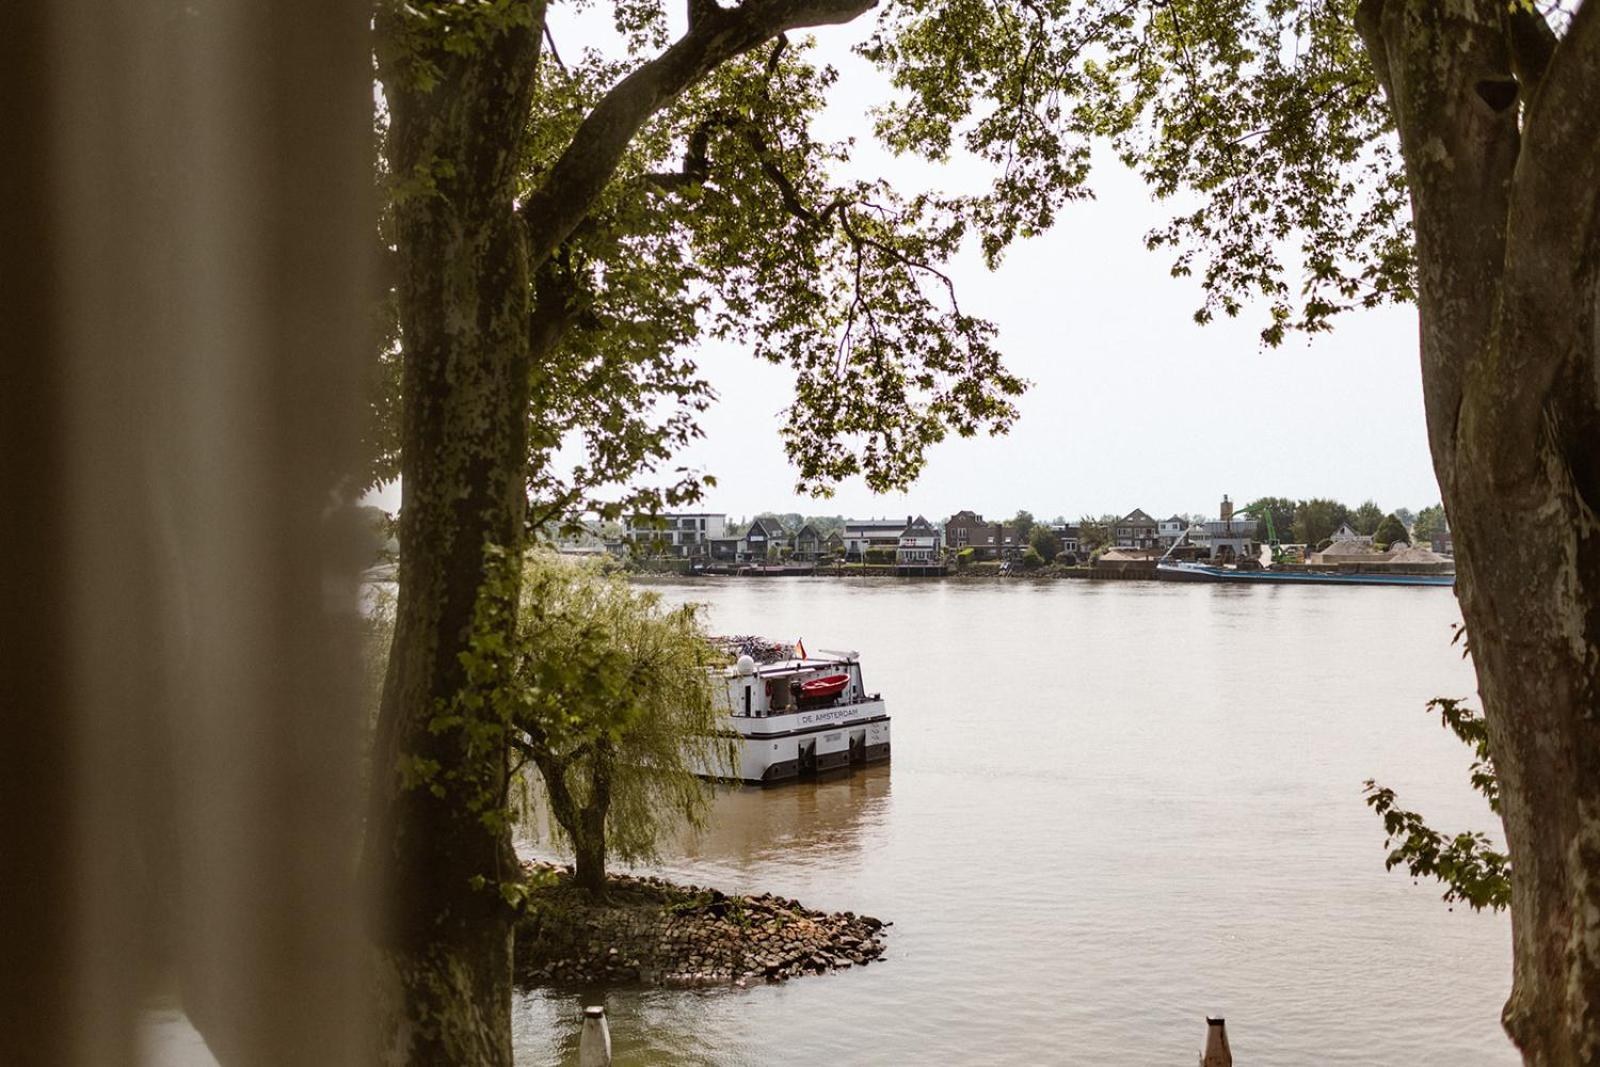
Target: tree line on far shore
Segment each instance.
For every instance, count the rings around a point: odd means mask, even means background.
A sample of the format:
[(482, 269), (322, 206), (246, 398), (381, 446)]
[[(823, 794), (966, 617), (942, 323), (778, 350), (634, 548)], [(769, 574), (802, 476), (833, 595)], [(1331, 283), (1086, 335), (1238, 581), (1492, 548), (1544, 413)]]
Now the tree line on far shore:
[[(1393, 515), (1416, 542), (1430, 541), (1448, 529), (1442, 504), (1436, 503), (1415, 511), (1401, 506), (1387, 512), (1370, 498), (1353, 507), (1332, 498), (1298, 499), (1265, 495), (1238, 509), (1259, 516), (1269, 513), (1281, 541), (1315, 546), (1330, 539), (1334, 532), (1347, 523), (1359, 535), (1374, 536), (1387, 517)], [(849, 520), (842, 515), (810, 515), (764, 511), (749, 519), (729, 520), (725, 528), (731, 537), (744, 532), (755, 518), (776, 521), (792, 534), (809, 523), (823, 535), (843, 529)], [(1122, 515), (1109, 513), (1098, 515), (1082, 515), (1077, 521), (1080, 543), (1085, 553), (1114, 542), (1114, 528)], [(1070, 521), (1059, 514), (1043, 525), (1028, 510), (1018, 510), (1013, 517), (999, 521), (1015, 531), (1015, 543), (1031, 545), (1044, 554), (1052, 539), (1041, 535), (1041, 544), (1032, 544), (1036, 526), (1044, 530), (1065, 525)], [(1203, 521), (1204, 517), (1193, 513), (1177, 513), (1186, 522)], [(942, 529), (948, 516), (933, 521), (934, 527)], [(1061, 550), (1058, 536), (1054, 539), (1055, 551)]]

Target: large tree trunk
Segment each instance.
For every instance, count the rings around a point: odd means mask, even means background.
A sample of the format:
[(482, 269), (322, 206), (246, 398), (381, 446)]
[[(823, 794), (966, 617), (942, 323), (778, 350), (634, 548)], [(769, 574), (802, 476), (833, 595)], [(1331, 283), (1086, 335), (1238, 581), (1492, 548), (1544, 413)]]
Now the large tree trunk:
[(404, 190), (395, 205), (400, 321), (404, 354), (399, 601), (373, 763), (373, 804), (366, 863), (390, 872), (390, 901), (378, 936), (385, 962), (388, 1057), (395, 1062), (510, 1064), (511, 915), (498, 884), (518, 875), (507, 822), (502, 818), (508, 769), (506, 739), (491, 690), (502, 680), (464, 667), (480, 606), (493, 597), (501, 613), (493, 625), (503, 633), (514, 625), (518, 563), (524, 535), (529, 359), (529, 292), (525, 232), (513, 203), (538, 54), (538, 25), (507, 28), (469, 56), (430, 53), (439, 70), (437, 84), (423, 89), (395, 53), (407, 47), (390, 14), (380, 20), (379, 33), (391, 50), (382, 76), (391, 113), (390, 160)]
[(1361, 26), (1397, 118), (1412, 194), (1419, 254), (1422, 360), (1431, 448), (1459, 554), (1457, 582), (1502, 789), (1504, 823), (1513, 866), (1514, 983), (1504, 1014), (1506, 1028), (1530, 1064), (1600, 1064), (1600, 518), (1600, 377), (1597, 201), (1600, 134), (1600, 4), (1585, 2), (1561, 44), (1499, 0), (1449, 5), (1401, 0), (1365, 0)]
[(605, 895), (607, 850), (606, 843), (606, 821), (610, 806), (613, 752), (609, 744), (602, 740), (589, 758), (590, 790), (587, 802), (579, 814), (573, 834), (575, 856), (574, 881), (594, 899)]
[(365, 864), (389, 872), (390, 900), (379, 934), (385, 965), (390, 1060), (411, 1062), (510, 1064), (511, 917), (496, 884), (517, 874), (504, 811), (510, 738), (498, 718), (494, 671), (473, 648), (474, 619), (492, 596), (498, 614), (484, 626), (503, 642), (513, 630), (526, 507), (530, 347), (555, 344), (567, 309), (549, 307), (530, 315), (530, 284), (587, 216), (644, 122), (717, 66), (789, 28), (850, 21), (873, 0), (786, 0), (734, 9), (695, 4), (688, 31), (673, 45), (623, 78), (591, 111), (540, 185), (517, 203), (543, 24), (544, 0), (498, 5), (459, 5), (448, 15), (386, 0), (376, 18), (379, 71), (391, 119), (387, 157), (392, 170), (403, 374), (400, 584), (396, 626), (373, 757), (373, 792)]

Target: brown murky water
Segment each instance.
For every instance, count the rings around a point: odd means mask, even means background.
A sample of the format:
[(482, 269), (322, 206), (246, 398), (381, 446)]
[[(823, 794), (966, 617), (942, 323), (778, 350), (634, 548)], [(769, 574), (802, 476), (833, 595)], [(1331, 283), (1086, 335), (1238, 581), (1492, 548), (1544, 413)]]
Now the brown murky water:
[(1492, 818), (1466, 785), (1467, 753), (1422, 708), (1429, 696), (1472, 694), (1472, 671), (1448, 642), (1458, 609), (1449, 589), (1230, 588), (1144, 583), (981, 584), (777, 579), (707, 581), (659, 587), (666, 599), (706, 601), (714, 627), (861, 651), (868, 686), (883, 690), (895, 723), (892, 764), (818, 783), (724, 792), (710, 833), (671, 849), (663, 873), (733, 890), (774, 890), (814, 906), (870, 913), (893, 922), (885, 964), (748, 990), (519, 994), (516, 1021), (519, 1064), (575, 1064), (580, 1002), (607, 1003), (618, 1064), (1193, 1064), (1210, 1014), (1225, 1014), (1240, 1064), (1509, 1064), (1517, 1061), (1496, 1020), (1509, 986), (1509, 920), (1445, 907), (1436, 888), (1384, 870), (1381, 825), (1361, 803), (1362, 780), (1376, 776), (1444, 829), (1491, 828)]

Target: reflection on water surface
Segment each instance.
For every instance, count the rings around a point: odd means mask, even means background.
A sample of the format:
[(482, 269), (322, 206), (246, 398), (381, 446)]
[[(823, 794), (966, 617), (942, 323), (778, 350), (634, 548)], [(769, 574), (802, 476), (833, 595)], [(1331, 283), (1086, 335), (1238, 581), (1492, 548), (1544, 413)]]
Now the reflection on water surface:
[(662, 874), (732, 890), (771, 890), (822, 908), (855, 910), (893, 921), (885, 964), (751, 990), (522, 993), (515, 1018), (520, 1064), (575, 1064), (579, 1004), (605, 999), (619, 1064), (837, 1064), (1194, 1063), (1204, 1037), (1204, 1013), (1225, 1014), (1241, 1064), (1515, 1064), (1496, 1019), (1509, 984), (1509, 923), (1502, 917), (1447, 911), (1433, 888), (1384, 871), (1381, 827), (1361, 803), (1361, 781), (1375, 775), (1445, 828), (1489, 828), (1490, 818), (1466, 785), (1467, 753), (1421, 710), (1429, 696), (1471, 694), (1471, 670), (1448, 645), (1457, 607), (1449, 589), (1228, 588), (1140, 583), (972, 584), (788, 579), (711, 581), (662, 587), (669, 601), (705, 600), (716, 628), (861, 651), (868, 687), (883, 691), (894, 719), (894, 762), (818, 783), (722, 790), (711, 830), (670, 848)]

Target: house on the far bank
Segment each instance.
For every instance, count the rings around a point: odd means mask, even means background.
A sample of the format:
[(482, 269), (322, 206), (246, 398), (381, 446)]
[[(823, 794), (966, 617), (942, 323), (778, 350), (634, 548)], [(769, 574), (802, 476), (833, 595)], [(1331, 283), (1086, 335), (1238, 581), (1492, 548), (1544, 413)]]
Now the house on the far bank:
[(981, 515), (969, 510), (962, 510), (951, 517), (945, 522), (943, 542), (946, 549), (954, 554), (970, 548), (975, 559), (1012, 559), (1020, 550), (1016, 527), (1003, 523), (986, 522)]
[(1141, 509), (1137, 508), (1118, 520), (1113, 530), (1113, 544), (1119, 548), (1131, 548), (1150, 549), (1158, 546), (1159, 524)]
[(1429, 540), (1429, 544), (1432, 551), (1441, 555), (1454, 557), (1453, 534), (1447, 529), (1441, 529), (1433, 534)]
[(1356, 532), (1348, 522), (1344, 522), (1328, 539), (1332, 542), (1350, 542), (1370, 546), (1374, 540), (1371, 534), (1362, 535)]
[(821, 554), (821, 548), (823, 541), (823, 536), (813, 523), (806, 522), (794, 536), (792, 555), (794, 559), (802, 561), (815, 561)]
[(900, 534), (910, 522), (890, 519), (847, 520), (841, 535), (844, 548), (845, 558), (853, 562), (866, 561), (868, 551), (877, 550), (888, 553), (890, 558), (898, 550)]
[(1065, 554), (1070, 554), (1076, 557), (1081, 553), (1081, 530), (1077, 524), (1059, 523), (1051, 523), (1050, 528), (1057, 536), (1060, 542), (1060, 553)]
[(1170, 548), (1180, 540), (1188, 528), (1189, 523), (1181, 517), (1175, 514), (1159, 522), (1157, 534), (1158, 546), (1164, 549)]
[(775, 558), (790, 548), (789, 536), (782, 524), (776, 520), (757, 516), (751, 523), (742, 538), (741, 557), (747, 561), (760, 562)]
[(932, 566), (941, 560), (940, 532), (921, 515), (909, 518), (900, 534), (896, 554), (896, 564), (902, 566)]

